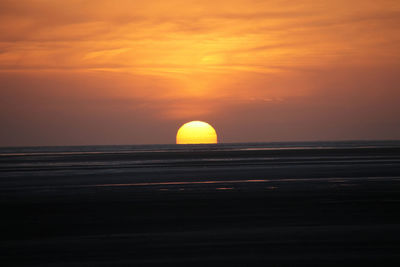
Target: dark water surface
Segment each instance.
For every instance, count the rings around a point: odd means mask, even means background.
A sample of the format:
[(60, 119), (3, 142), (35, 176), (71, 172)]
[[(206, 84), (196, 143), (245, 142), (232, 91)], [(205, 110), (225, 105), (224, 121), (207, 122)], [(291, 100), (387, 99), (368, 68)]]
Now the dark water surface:
[(185, 266), (223, 265), (244, 266), (260, 265), (279, 266), (332, 266), (357, 264), (383, 266), (400, 263), (400, 141), (363, 141), (359, 142), (333, 142), (185, 145), (107, 146), (0, 148), (0, 182), (1, 228), (0, 259), (4, 266), (126, 266), (171, 264)]

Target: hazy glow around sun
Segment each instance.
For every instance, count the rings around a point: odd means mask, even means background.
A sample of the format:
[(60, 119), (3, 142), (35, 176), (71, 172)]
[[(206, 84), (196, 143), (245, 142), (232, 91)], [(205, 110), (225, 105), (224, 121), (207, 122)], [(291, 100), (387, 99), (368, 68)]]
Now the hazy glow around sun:
[(192, 121), (182, 125), (179, 129), (176, 136), (176, 144), (210, 144), (217, 143), (217, 135), (215, 129), (209, 124), (205, 122), (199, 121)]

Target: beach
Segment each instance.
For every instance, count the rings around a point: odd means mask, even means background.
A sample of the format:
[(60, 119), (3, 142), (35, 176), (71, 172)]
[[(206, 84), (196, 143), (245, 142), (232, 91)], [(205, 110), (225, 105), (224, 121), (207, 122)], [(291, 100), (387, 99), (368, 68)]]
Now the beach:
[(400, 141), (377, 142), (357, 142), (263, 143), (258, 144), (178, 145), (6, 148), (0, 149), (0, 198), (2, 209), (1, 261), (7, 266), (122, 266), (143, 265), (152, 266), (164, 264), (189, 266), (220, 265), (247, 266), (252, 265), (275, 266), (331, 266), (363, 264), (387, 266), (389, 262), (400, 263)]

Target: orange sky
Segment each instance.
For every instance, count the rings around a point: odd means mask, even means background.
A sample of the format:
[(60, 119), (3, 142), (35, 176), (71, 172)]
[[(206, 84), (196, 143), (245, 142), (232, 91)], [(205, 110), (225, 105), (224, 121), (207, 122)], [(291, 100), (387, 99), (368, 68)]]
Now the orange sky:
[(38, 0), (1, 0), (0, 5), (0, 95), (0, 145), (140, 144), (145, 143), (174, 143), (176, 132), (180, 125), (191, 120), (207, 121), (215, 127), (222, 142), (369, 139), (400, 139), (400, 47), (400, 1), (234, 1), (170, 1)]

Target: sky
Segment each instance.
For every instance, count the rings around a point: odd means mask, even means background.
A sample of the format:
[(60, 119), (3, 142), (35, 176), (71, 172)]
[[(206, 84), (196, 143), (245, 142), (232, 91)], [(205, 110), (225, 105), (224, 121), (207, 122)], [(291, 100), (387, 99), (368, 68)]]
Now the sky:
[(250, 142), (400, 139), (400, 2), (384, 0), (286, 1), (227, 0), (211, 1), (171, 0), (167, 1), (49, 0), (0, 0), (0, 146), (131, 144), (151, 144), (174, 143), (177, 130), (183, 123), (194, 120), (206, 121), (216, 128), (219, 142)]

